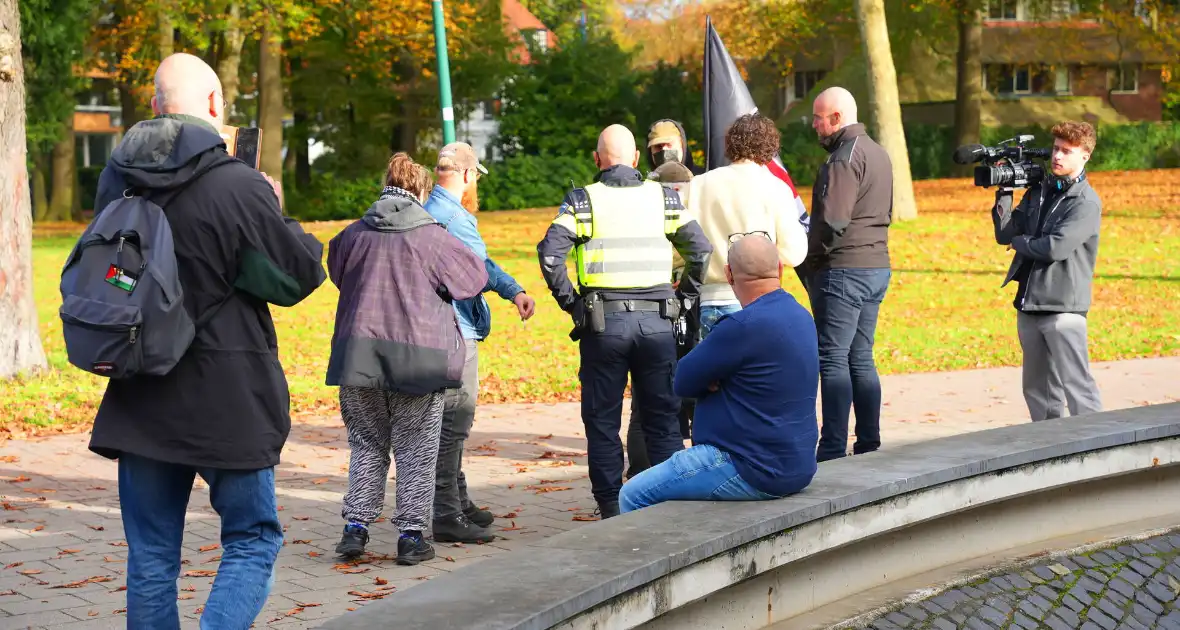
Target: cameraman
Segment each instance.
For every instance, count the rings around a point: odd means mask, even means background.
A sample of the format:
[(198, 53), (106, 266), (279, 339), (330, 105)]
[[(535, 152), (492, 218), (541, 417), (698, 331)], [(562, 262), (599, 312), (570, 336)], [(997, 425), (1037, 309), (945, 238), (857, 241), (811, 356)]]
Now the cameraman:
[(1096, 145), (1096, 131), (1088, 123), (1062, 122), (1052, 128), (1051, 174), (1029, 188), (1016, 208), (1012, 210), (1012, 188), (1000, 187), (992, 213), (996, 240), (1016, 252), (1003, 286), (1014, 279), (1019, 285), (1014, 302), (1017, 313), (1017, 331), (1023, 354), (1023, 393), (1033, 421), (1063, 417), (1066, 403), (1072, 416), (1101, 411), (1100, 393), (1088, 367), (1086, 316), (1091, 300), (1091, 286), (1098, 246), (1101, 202), (1086, 177), (1084, 167)]

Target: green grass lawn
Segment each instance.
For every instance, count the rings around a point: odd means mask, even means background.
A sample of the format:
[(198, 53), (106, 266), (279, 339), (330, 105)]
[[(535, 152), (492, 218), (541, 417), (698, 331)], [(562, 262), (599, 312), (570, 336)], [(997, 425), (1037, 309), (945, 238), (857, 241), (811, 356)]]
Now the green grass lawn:
[[(896, 224), (890, 232), (894, 273), (878, 324), (876, 354), (882, 374), (1018, 365), (1020, 357), (1011, 303), (1016, 287), (999, 288), (1013, 254), (993, 242), (989, 210), (992, 193), (973, 188), (967, 180), (916, 182), (920, 220)], [(1097, 173), (1090, 177), (1105, 204), (1093, 309), (1089, 317), (1091, 358), (1096, 361), (1180, 354), (1180, 170), (1125, 173)], [(493, 336), (481, 346), (481, 402), (532, 402), (578, 400), (577, 345), (568, 338), (570, 319), (555, 307), (537, 267), (535, 248), (552, 217), (552, 209), (482, 214), (479, 223), (492, 256), (539, 301), (533, 320), (521, 323), (511, 304), (488, 293), (493, 312)], [(101, 397), (104, 380), (71, 367), (66, 361), (58, 316), (60, 268), (81, 227), (39, 228), (33, 251), (36, 294), (43, 341), (52, 367), (47, 374), (0, 384), (0, 415), (7, 430), (63, 430), (89, 422)], [(282, 359), (290, 382), (293, 412), (336, 414), (336, 390), (323, 385), (337, 293), (330, 281), (294, 309), (273, 308)], [(345, 224), (337, 223), (307, 226), (326, 242)], [(806, 305), (805, 295), (793, 274), (787, 273), (783, 286)], [(810, 207), (810, 191), (801, 191)]]

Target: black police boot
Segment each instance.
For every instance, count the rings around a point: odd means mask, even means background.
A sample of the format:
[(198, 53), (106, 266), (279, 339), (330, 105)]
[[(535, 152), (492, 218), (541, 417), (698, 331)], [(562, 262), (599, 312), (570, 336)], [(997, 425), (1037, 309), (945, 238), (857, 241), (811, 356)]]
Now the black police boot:
[(463, 510), (463, 514), (473, 523), (477, 526), (487, 528), (494, 522), (495, 518), (490, 511), (481, 509), (473, 504)]
[(620, 515), (620, 510), (618, 501), (602, 502), (598, 503), (598, 511), (601, 515), (601, 519), (603, 520)]
[(423, 539), (421, 532), (407, 532), (400, 534), (398, 542), (398, 554), (396, 564), (410, 566), (435, 558), (435, 549)]
[(341, 556), (347, 558), (353, 558), (358, 557), (364, 553), (366, 545), (369, 539), (369, 533), (367, 528), (357, 524), (351, 523), (345, 525), (342, 537), (336, 548), (336, 553)]
[(451, 517), (442, 519), (434, 519), (432, 526), (435, 542), (456, 542), (473, 544), (480, 543), (489, 543), (495, 541), (495, 534), (488, 529), (481, 527), (471, 522), (463, 513)]

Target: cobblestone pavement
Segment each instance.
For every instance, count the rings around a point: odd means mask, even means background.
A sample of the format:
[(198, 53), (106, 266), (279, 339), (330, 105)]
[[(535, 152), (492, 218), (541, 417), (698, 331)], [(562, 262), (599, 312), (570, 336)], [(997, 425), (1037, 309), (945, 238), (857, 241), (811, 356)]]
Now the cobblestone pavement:
[[(277, 492), (287, 539), (279, 559), (275, 587), (255, 627), (305, 628), (431, 578), (594, 520), (578, 405), (481, 405), (464, 464), (472, 497), (500, 517), (494, 526), (500, 537), (492, 544), (464, 546), (437, 545), (438, 559), (415, 567), (397, 567), (388, 554), (396, 554), (396, 534), (388, 524), (374, 526), (369, 556), (355, 564), (338, 563), (333, 552), (341, 531), (340, 502), (347, 485), (348, 446), (338, 417), (300, 418), (293, 428), (277, 473)], [(86, 434), (0, 442), (0, 628), (96, 629), (125, 627), (123, 591), (126, 549), (119, 515), (115, 463), (88, 452)], [(1028, 421), (1019, 386), (1019, 369), (1002, 369), (884, 377), (883, 431), (886, 449), (898, 444)], [(198, 480), (191, 499), (185, 536), (179, 602), (184, 628), (195, 628), (218, 566), (218, 519), (209, 506), (207, 488)], [(1180, 399), (1173, 376), (1180, 371), (1180, 357), (1099, 364), (1094, 369), (1108, 409)], [(393, 505), (392, 482), (385, 505)]]
[(1180, 534), (1172, 533), (1101, 550), (1057, 558), (1008, 573), (990, 576), (885, 614), (866, 626), (875, 630), (954, 630), (960, 628), (975, 630), (1019, 629), (1080, 630), (1180, 630)]

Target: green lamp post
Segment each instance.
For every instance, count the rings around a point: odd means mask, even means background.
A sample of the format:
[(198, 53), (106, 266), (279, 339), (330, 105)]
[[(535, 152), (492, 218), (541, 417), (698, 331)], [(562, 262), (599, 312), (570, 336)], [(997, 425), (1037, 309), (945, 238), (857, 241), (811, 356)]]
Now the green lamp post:
[(438, 74), (444, 145), (455, 141), (455, 135), (454, 112), (452, 104), (445, 24), (445, 19), (443, 11), (442, 0), (432, 0), (434, 34), (438, 64)]

